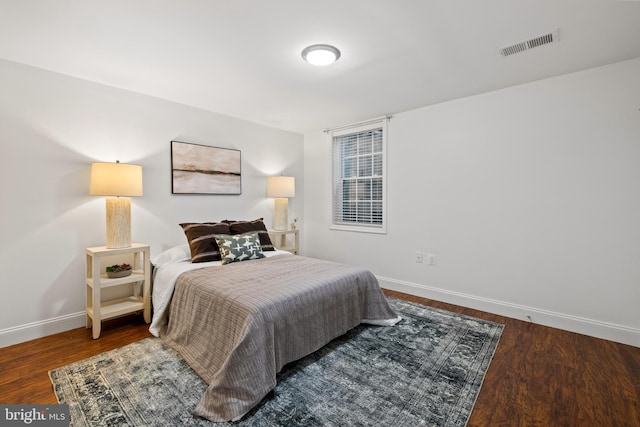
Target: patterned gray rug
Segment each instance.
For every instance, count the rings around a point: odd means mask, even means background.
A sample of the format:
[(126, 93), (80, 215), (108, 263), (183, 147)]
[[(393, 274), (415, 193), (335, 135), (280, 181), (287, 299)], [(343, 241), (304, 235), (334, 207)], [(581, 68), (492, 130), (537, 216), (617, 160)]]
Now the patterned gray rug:
[(206, 388), (205, 384), (175, 352), (156, 338), (150, 338), (49, 372), (59, 403), (68, 403), (73, 426), (310, 426), (465, 426), (469, 417), (503, 329), (503, 325), (393, 299), (389, 302), (404, 319), (394, 327), (360, 326), (311, 355), (285, 367), (279, 376), (276, 388), (252, 411), (237, 423), (213, 423), (193, 416), (192, 412)]

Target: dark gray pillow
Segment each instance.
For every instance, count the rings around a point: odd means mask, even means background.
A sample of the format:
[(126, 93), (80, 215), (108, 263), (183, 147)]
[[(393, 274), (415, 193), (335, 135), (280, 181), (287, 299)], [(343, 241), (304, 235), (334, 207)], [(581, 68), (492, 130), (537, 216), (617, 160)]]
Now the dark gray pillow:
[(265, 258), (265, 256), (262, 252), (261, 247), (260, 240), (257, 232), (250, 232), (248, 233), (232, 235), (215, 235), (217, 244), (220, 250), (221, 260), (223, 265), (235, 262)]

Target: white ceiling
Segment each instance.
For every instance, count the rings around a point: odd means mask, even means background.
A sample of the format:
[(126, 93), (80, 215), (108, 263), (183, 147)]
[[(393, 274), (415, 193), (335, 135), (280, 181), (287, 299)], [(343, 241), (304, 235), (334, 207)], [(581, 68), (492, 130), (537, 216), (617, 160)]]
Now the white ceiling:
[[(300, 133), (336, 126), (628, 59), (640, 57), (640, 1), (592, 0), (163, 0), (0, 0), (0, 58), (2, 58), (121, 88)], [(328, 67), (314, 67), (300, 59), (301, 49), (315, 43), (333, 44), (343, 52), (339, 61)], [(559, 29), (560, 41), (508, 57), (499, 56), (499, 48), (555, 30)]]

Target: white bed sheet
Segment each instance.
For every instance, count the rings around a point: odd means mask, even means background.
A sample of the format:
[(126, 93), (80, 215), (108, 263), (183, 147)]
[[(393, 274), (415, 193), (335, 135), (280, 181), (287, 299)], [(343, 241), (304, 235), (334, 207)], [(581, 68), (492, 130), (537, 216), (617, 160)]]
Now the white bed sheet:
[[(154, 264), (153, 293), (152, 291), (153, 313), (153, 318), (149, 330), (154, 336), (159, 337), (161, 329), (167, 324), (168, 318), (168, 310), (176, 282), (179, 276), (183, 273), (198, 269), (217, 266), (222, 266), (221, 261), (217, 261), (197, 263), (192, 263), (189, 257), (179, 258), (172, 260), (167, 262)], [(267, 257), (278, 256), (276, 255), (293, 256), (290, 252), (279, 250), (273, 251), (264, 251), (263, 254)]]

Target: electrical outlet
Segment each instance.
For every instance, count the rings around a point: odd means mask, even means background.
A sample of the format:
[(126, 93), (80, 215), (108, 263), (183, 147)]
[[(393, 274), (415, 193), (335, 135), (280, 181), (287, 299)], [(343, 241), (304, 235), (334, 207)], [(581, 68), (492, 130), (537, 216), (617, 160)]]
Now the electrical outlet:
[(427, 261), (428, 265), (433, 266), (437, 265), (436, 264), (436, 255), (434, 254), (427, 254)]
[(422, 263), (423, 261), (423, 252), (419, 251), (416, 251), (415, 258), (415, 262), (418, 263)]

